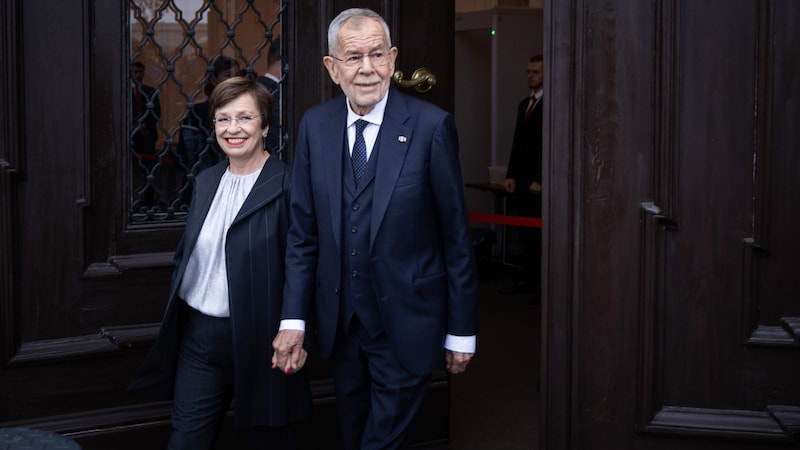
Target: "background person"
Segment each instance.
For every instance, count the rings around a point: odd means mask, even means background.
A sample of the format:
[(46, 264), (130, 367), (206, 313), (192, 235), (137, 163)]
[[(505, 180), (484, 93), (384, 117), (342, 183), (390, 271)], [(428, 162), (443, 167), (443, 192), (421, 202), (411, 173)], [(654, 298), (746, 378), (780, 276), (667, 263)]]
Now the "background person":
[(209, 100), (216, 86), (222, 82), (238, 75), (241, 70), (239, 63), (230, 57), (217, 56), (212, 62), (213, 72), (204, 85), (203, 90), (206, 96), (206, 100), (195, 104), (193, 109), (190, 109), (181, 123), (180, 134), (181, 153), (185, 163), (191, 168), (196, 164), (198, 165), (193, 172), (198, 173), (205, 168), (213, 165), (224, 159), (225, 155), (219, 152), (213, 145), (208, 145), (214, 129), (210, 114)]
[[(542, 122), (543, 100), (543, 55), (537, 55), (530, 58), (526, 67), (527, 82), (530, 94), (518, 103), (515, 128), (504, 187), (507, 192), (511, 193), (511, 209), (514, 214), (527, 217), (541, 217), (542, 167)], [(519, 233), (523, 255), (521, 279), (512, 287), (499, 290), (503, 294), (517, 294), (526, 293), (531, 294), (530, 302), (537, 304), (540, 300), (541, 260), (541, 228), (519, 227)]]
[[(161, 114), (160, 101), (155, 89), (151, 86), (143, 84), (145, 69), (144, 64), (138, 61), (133, 63), (131, 71), (131, 79), (133, 118), (132, 128), (133, 132), (132, 141), (133, 149), (139, 156), (148, 161), (155, 160), (156, 146), (158, 139), (158, 131), (157, 127)], [(148, 110), (147, 103), (152, 103), (152, 107)]]
[(158, 203), (157, 192), (154, 186), (147, 181), (148, 176), (158, 161), (157, 149), (158, 133), (158, 123), (161, 117), (160, 101), (156, 89), (151, 86), (144, 84), (145, 65), (137, 60), (131, 66), (131, 85), (132, 129), (131, 144), (132, 148), (131, 161), (131, 171), (138, 180), (138, 185), (134, 187), (133, 200), (134, 209), (146, 209), (154, 206)]

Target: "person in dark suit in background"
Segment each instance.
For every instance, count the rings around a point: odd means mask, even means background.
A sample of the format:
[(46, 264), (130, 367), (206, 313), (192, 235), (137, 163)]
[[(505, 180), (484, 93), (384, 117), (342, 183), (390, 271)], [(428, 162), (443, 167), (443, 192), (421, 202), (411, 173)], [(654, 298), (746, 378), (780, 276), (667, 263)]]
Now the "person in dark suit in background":
[(209, 143), (214, 127), (211, 120), (208, 100), (219, 83), (238, 75), (241, 70), (239, 63), (234, 59), (223, 56), (217, 56), (212, 62), (213, 72), (208, 78), (203, 87), (203, 91), (206, 96), (206, 100), (196, 104), (188, 110), (187, 115), (181, 123), (180, 132), (180, 152), (185, 164), (191, 168), (194, 173), (198, 173), (204, 169), (213, 165), (223, 159), (225, 155), (220, 153), (214, 146)]
[[(531, 93), (518, 104), (513, 140), (504, 187), (507, 192), (511, 193), (511, 207), (514, 214), (527, 217), (541, 217), (542, 167), (542, 127), (543, 95), (543, 55), (537, 55), (530, 58), (526, 68), (527, 82)], [(510, 294), (531, 293), (531, 303), (538, 303), (540, 299), (541, 261), (541, 228), (520, 227), (519, 234), (523, 252), (522, 277), (513, 287), (500, 289), (502, 294)]]
[[(157, 126), (161, 116), (160, 100), (153, 87), (143, 84), (145, 69), (144, 63), (138, 62), (132, 63), (131, 78), (133, 118), (132, 131), (132, 142), (133, 150), (144, 160), (151, 161), (156, 159), (156, 144), (158, 140), (158, 130)], [(153, 105), (148, 108), (148, 102)]]
[[(214, 118), (216, 140), (228, 158), (198, 175), (184, 234), (175, 254), (175, 265), (167, 305), (158, 339), (131, 385), (131, 389), (150, 393), (158, 398), (173, 400), (172, 429), (168, 449), (212, 449), (231, 400), (235, 396), (235, 422), (237, 430), (246, 432), (254, 449), (291, 449), (296, 445), (290, 424), (307, 416), (311, 408), (310, 392), (305, 371), (289, 376), (271, 369), (272, 341), (278, 330), (284, 280), (284, 256), (289, 217), (290, 169), (277, 158), (273, 158), (262, 148), (271, 112), (270, 97), (265, 88), (251, 79), (237, 77), (223, 82), (214, 89), (209, 102)], [(300, 348), (297, 355), (302, 363), (306, 353)]]
[(133, 202), (135, 209), (146, 209), (154, 206), (157, 202), (157, 193), (154, 186), (147, 179), (158, 160), (158, 152), (156, 147), (158, 139), (158, 124), (161, 117), (160, 101), (156, 89), (151, 86), (144, 84), (145, 66), (142, 62), (137, 61), (132, 64), (131, 71), (132, 124), (131, 147), (131, 170), (132, 174), (136, 174), (137, 184), (134, 188), (134, 197)]
[(475, 351), (477, 327), (477, 278), (458, 156), (458, 141), (453, 116), (437, 107), (390, 88), (398, 50), (392, 46), (387, 24), (377, 13), (367, 9), (348, 9), (337, 15), (328, 28), (328, 55), (322, 58), (330, 76), (345, 94), (308, 110), (302, 118), (296, 143), (291, 200), (291, 225), (287, 244), (286, 279), (281, 329), (274, 342), (274, 364), (281, 369), (297, 367), (302, 350), (305, 323), (314, 304), (322, 358), (330, 357), (342, 435), (346, 449), (385, 449), (408, 448), (413, 438), (412, 425), (434, 371), (445, 368), (453, 375), (464, 371)]
[(266, 145), (269, 151), (273, 153), (280, 151), (280, 116), (281, 106), (280, 85), (282, 73), (282, 61), (280, 47), (280, 37), (273, 39), (267, 58), (268, 65), (265, 74), (259, 77), (257, 81), (267, 87), (273, 99), (273, 109), (272, 120), (267, 137)]

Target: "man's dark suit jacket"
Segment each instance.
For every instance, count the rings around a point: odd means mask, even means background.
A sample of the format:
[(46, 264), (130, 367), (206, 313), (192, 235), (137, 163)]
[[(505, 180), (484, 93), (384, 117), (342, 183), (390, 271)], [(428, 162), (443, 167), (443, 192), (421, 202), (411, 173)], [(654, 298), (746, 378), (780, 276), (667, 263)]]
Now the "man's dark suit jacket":
[(526, 124), (525, 115), (531, 97), (526, 97), (518, 105), (513, 141), (508, 165), (506, 178), (511, 178), (516, 181), (518, 213), (526, 216), (541, 217), (541, 194), (529, 194), (528, 190), (531, 183), (535, 181), (542, 185), (542, 122), (543, 98), (539, 100), (533, 110), (529, 119)]
[[(379, 149), (376, 170), (370, 229), (370, 260), (375, 292), (387, 336), (401, 363), (412, 372), (423, 376), (443, 367), (443, 345), (446, 334), (468, 336), (477, 334), (476, 275), (459, 162), (457, 136), (452, 116), (437, 107), (391, 89), (376, 144)], [(290, 210), (291, 224), (287, 244), (287, 275), (282, 316), (286, 319), (306, 319), (314, 303), (322, 357), (329, 357), (336, 335), (341, 291), (342, 233), (350, 231), (342, 229), (343, 177), (353, 175), (344, 173), (347, 110), (345, 97), (338, 97), (306, 112), (301, 122), (296, 147)]]

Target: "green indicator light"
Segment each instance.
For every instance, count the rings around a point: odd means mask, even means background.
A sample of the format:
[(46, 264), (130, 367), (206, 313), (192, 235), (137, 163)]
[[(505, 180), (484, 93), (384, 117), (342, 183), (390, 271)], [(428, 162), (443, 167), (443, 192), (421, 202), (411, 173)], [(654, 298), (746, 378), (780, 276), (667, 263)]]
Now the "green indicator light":
[(496, 30), (494, 29), (491, 30), (491, 35), (494, 36), (496, 35)]

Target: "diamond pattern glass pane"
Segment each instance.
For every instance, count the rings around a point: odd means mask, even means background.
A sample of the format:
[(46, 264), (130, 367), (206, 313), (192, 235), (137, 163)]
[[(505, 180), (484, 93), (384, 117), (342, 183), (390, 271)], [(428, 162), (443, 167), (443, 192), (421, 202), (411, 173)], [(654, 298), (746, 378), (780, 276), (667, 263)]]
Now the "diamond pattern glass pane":
[[(269, 60), (277, 59), (275, 79), (284, 80), (285, 64), (281, 59), (280, 42), (281, 21), (286, 11), (286, 0), (128, 0), (130, 45), (129, 140), (127, 165), (129, 210), (127, 215), (131, 224), (179, 221), (184, 220), (189, 207), (195, 176), (203, 169), (221, 160), (224, 156), (215, 143), (206, 100), (217, 83), (233, 75), (249, 76), (255, 79), (265, 75), (270, 67)], [(280, 82), (271, 84), (276, 102), (275, 114), (278, 122), (270, 126), (279, 132), (269, 140), (271, 153), (280, 155), (286, 144), (286, 137), (281, 131), (280, 121), (283, 111), (280, 92), (282, 87)]]

